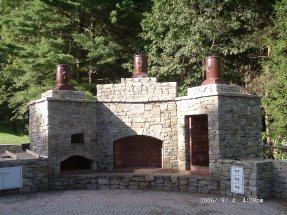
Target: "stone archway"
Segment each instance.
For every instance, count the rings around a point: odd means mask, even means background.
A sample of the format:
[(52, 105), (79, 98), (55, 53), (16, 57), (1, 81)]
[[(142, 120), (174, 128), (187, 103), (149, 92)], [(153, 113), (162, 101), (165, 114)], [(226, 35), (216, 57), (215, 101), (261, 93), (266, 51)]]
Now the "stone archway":
[(134, 136), (130, 136), (119, 139), (114, 142), (114, 169), (120, 168), (131, 167), (143, 167), (162, 168), (162, 141), (158, 139), (149, 136), (141, 135), (136, 135)]

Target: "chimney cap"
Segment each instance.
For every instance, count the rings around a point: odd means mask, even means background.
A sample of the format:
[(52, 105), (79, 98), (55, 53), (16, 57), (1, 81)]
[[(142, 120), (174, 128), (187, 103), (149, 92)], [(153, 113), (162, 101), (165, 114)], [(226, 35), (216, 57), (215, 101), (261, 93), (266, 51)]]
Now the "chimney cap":
[(146, 55), (142, 53), (139, 53), (134, 55), (134, 72), (132, 78), (144, 78), (149, 76), (147, 74), (148, 68), (147, 69), (148, 64), (148, 60)]
[(71, 69), (69, 65), (65, 64), (57, 64), (56, 67), (56, 84), (54, 88), (56, 90), (75, 90), (71, 85)]
[(206, 80), (200, 85), (215, 84), (220, 83), (224, 83), (222, 79), (221, 78), (221, 57), (219, 56), (209, 56), (205, 58), (206, 77)]

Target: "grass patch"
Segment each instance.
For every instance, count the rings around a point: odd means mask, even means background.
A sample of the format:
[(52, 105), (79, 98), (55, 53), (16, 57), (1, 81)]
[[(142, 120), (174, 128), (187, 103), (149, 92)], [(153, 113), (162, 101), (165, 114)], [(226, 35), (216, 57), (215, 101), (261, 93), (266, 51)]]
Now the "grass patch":
[(15, 133), (11, 127), (12, 126), (6, 125), (0, 125), (0, 144), (18, 144), (29, 143), (29, 139), (28, 135), (19, 135)]

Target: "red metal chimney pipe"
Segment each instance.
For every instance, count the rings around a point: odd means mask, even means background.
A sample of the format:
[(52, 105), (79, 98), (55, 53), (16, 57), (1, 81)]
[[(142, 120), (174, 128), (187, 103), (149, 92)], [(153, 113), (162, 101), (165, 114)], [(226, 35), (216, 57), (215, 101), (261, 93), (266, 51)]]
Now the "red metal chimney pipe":
[(54, 88), (56, 90), (75, 90), (71, 85), (71, 69), (69, 65), (63, 64), (60, 64), (56, 65), (56, 84)]
[(218, 56), (208, 56), (210, 57), (206, 57), (205, 61), (206, 75), (206, 79), (201, 85), (213, 84), (220, 83), (224, 83), (222, 79), (221, 78), (221, 58)]
[(148, 77), (147, 72), (148, 71), (147, 67), (148, 65), (147, 56), (141, 53), (140, 54), (134, 55), (134, 72), (132, 78), (143, 78)]

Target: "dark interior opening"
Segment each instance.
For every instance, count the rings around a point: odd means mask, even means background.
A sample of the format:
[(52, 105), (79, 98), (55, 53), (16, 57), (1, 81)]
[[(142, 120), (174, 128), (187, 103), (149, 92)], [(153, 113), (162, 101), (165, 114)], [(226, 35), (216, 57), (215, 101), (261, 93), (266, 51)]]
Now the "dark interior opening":
[(188, 126), (189, 147), (190, 161), (190, 167), (197, 166), (208, 167), (209, 165), (209, 160), (208, 129), (208, 116), (204, 114), (205, 115), (198, 115), (188, 116), (186, 119)]
[(86, 158), (82, 156), (72, 156), (61, 162), (60, 166), (61, 172), (65, 171), (78, 170), (83, 170), (92, 169), (92, 160)]
[(132, 167), (144, 167), (161, 168), (162, 164), (162, 141), (148, 136), (140, 135), (132, 136), (127, 137), (114, 141), (114, 165), (115, 169), (119, 168)]
[(84, 133), (75, 133), (77, 134), (72, 134), (71, 137), (71, 143), (74, 144), (83, 144), (84, 142)]

